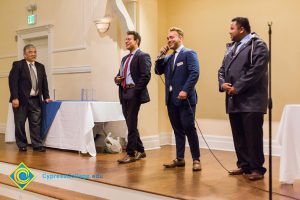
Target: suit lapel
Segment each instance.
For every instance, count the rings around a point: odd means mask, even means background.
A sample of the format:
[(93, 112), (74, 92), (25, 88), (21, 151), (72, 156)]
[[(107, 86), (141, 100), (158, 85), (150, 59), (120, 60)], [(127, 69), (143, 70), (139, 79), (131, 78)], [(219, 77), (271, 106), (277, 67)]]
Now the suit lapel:
[(37, 82), (38, 88), (40, 88), (39, 85), (41, 79), (42, 81), (41, 73), (42, 75), (41, 70), (41, 68), (39, 63), (35, 62), (35, 66), (37, 71)]
[(133, 56), (133, 57), (130, 64), (130, 71), (135, 67), (132, 67), (136, 65), (138, 55), (140, 54), (140, 50), (138, 49)]
[(174, 64), (174, 69), (172, 72), (172, 64), (173, 64), (172, 62), (170, 68), (171, 76), (172, 78), (177, 68), (177, 64), (178, 60), (180, 60), (183, 55), (184, 49), (183, 47), (178, 54), (176, 58), (175, 63), (173, 60)]
[(27, 78), (31, 84), (31, 78), (30, 74), (29, 67), (25, 59), (23, 59), (22, 63), (22, 67), (24, 71), (25, 75), (26, 73)]
[[(231, 64), (236, 58), (240, 53), (241, 52), (248, 46), (251, 41), (252, 43), (252, 40), (250, 40), (250, 41), (242, 45), (238, 51), (237, 53), (236, 51), (236, 54), (231, 60), (228, 65), (228, 68)], [(228, 56), (230, 56), (229, 54)]]

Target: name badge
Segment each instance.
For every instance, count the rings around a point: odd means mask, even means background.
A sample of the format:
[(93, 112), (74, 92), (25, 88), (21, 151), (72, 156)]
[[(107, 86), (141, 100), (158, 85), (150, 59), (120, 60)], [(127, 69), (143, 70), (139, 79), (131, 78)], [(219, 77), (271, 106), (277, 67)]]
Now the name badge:
[(178, 64), (177, 62), (177, 67), (183, 65), (183, 62), (179, 62)]

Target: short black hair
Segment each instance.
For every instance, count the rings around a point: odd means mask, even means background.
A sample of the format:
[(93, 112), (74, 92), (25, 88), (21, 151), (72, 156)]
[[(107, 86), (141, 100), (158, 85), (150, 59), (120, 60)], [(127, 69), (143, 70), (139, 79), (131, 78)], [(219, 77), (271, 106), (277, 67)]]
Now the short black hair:
[(37, 48), (32, 44), (28, 44), (24, 46), (23, 50), (23, 54), (25, 54), (27, 49), (33, 48)]
[(238, 24), (239, 26), (244, 28), (247, 33), (251, 33), (251, 29), (250, 24), (248, 18), (242, 17), (236, 17), (232, 19), (232, 22), (236, 22), (237, 26)]
[(139, 33), (135, 31), (127, 31), (127, 35), (133, 35), (134, 37), (135, 42), (137, 39), (138, 41), (138, 46), (140, 46), (141, 41), (141, 37)]

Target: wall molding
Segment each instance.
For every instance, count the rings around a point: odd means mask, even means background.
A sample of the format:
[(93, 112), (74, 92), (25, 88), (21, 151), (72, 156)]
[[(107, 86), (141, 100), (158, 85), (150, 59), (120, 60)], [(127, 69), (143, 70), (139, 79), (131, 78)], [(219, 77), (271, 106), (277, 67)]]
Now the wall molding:
[(9, 72), (0, 72), (0, 78), (7, 78), (9, 74)]
[(0, 60), (2, 59), (15, 58), (19, 56), (15, 53), (10, 54), (0, 55)]
[(86, 65), (82, 66), (74, 66), (58, 67), (55, 68), (54, 66), (52, 69), (52, 73), (53, 75), (66, 74), (84, 73), (91, 73), (92, 69), (91, 71), (91, 66), (89, 65)]
[[(82, 66), (74, 66), (58, 67), (53, 67), (52, 69), (52, 73), (53, 75), (66, 74), (84, 73), (91, 73), (92, 71), (92, 67), (89, 65), (84, 65)], [(0, 78), (7, 78), (9, 74), (9, 72), (0, 72)]]
[(81, 2), (82, 4), (82, 11), (81, 9), (82, 19), (81, 26), (82, 26), (80, 34), (80, 38), (79, 45), (70, 46), (62, 48), (59, 48), (53, 49), (52, 53), (58, 53), (75, 51), (82, 50), (86, 50), (87, 48), (86, 39), (86, 34), (87, 34), (90, 21), (89, 20), (91, 15), (93, 14), (90, 9), (91, 9), (92, 3), (91, 1), (82, 0)]
[(86, 44), (82, 44), (84, 45), (74, 46), (63, 48), (59, 48), (52, 51), (52, 53), (56, 53), (67, 52), (80, 50), (84, 50), (88, 48), (87, 47)]

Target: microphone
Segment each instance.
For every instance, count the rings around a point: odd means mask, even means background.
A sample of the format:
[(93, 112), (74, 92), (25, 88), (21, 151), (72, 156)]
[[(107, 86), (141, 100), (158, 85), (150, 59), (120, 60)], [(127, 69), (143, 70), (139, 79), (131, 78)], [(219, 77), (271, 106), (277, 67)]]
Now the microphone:
[(165, 51), (163, 52), (164, 51), (160, 52), (160, 53), (157, 57), (157, 59), (159, 59), (163, 56), (166, 55), (167, 51), (168, 53), (169, 47), (167, 44), (165, 47)]

